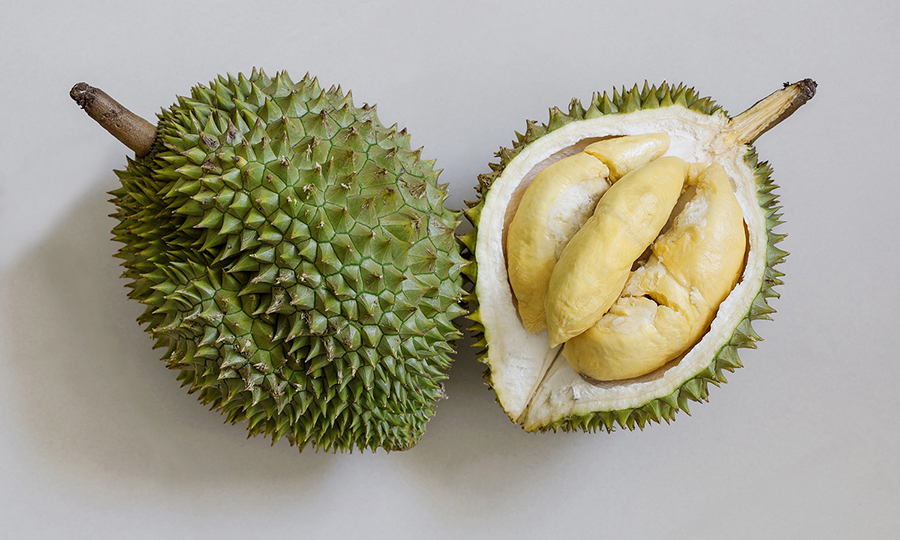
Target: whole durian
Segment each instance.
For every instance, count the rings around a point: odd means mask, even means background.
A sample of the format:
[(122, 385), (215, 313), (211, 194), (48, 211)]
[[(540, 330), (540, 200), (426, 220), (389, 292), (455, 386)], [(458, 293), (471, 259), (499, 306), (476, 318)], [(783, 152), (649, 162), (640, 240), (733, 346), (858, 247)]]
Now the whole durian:
[(475, 285), (468, 298), (490, 384), (508, 417), (529, 431), (641, 429), (650, 422), (671, 421), (678, 410), (688, 411), (689, 402), (707, 400), (709, 384), (725, 383), (724, 373), (741, 366), (736, 349), (754, 346), (759, 337), (749, 324), (774, 312), (768, 303), (782, 275), (775, 267), (788, 254), (776, 246), (786, 236), (773, 230), (782, 220), (769, 165), (759, 161), (751, 142), (814, 96), (816, 84), (808, 79), (779, 90), (734, 118), (689, 87), (664, 84), (595, 95), (587, 106), (574, 99), (566, 113), (554, 107), (547, 125), (530, 122), (510, 148), (501, 148), (491, 173), (479, 177), (478, 196), (466, 212), (475, 229), (463, 238), (474, 262), (465, 272)]
[(127, 111), (101, 91), (82, 83), (71, 90), (74, 100), (137, 153), (118, 174), (122, 186), (111, 192), (116, 207), (114, 235), (133, 297), (147, 307), (138, 320), (166, 352), (164, 361), (200, 401), (222, 412), (231, 423), (245, 422), (250, 432), (326, 450), (376, 449), (401, 450), (416, 444), (443, 393), (441, 383), (450, 364), (451, 342), (460, 336), (452, 320), (463, 313), (461, 268), (465, 265), (454, 234), (459, 215), (445, 208), (446, 189), (436, 183), (439, 172), (410, 147), (407, 132), (381, 126), (373, 106), (356, 107), (338, 87), (324, 91), (309, 74), (295, 84), (284, 71), (271, 78), (260, 69), (248, 75), (221, 76), (161, 111), (156, 128)]

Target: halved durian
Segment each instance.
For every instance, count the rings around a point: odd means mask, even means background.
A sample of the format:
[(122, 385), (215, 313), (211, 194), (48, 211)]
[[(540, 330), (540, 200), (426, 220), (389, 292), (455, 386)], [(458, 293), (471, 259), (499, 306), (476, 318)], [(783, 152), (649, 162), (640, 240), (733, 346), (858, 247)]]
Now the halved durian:
[[(769, 165), (758, 161), (752, 142), (811, 98), (817, 85), (809, 79), (785, 86), (734, 118), (690, 88), (665, 84), (594, 96), (588, 107), (573, 99), (567, 114), (554, 107), (547, 126), (531, 122), (510, 149), (501, 148), (491, 173), (479, 176), (478, 198), (466, 212), (475, 229), (463, 238), (473, 260), (467, 274), (475, 284), (469, 298), (475, 331), (483, 334), (478, 344), (489, 370), (489, 382), (507, 415), (528, 430), (643, 428), (649, 422), (670, 421), (678, 410), (688, 411), (688, 402), (707, 400), (709, 384), (725, 383), (724, 373), (741, 366), (736, 348), (754, 346), (759, 337), (749, 324), (753, 319), (768, 319), (774, 310), (767, 303), (783, 275), (773, 268), (788, 254), (775, 246), (785, 236), (772, 231), (781, 221)], [(608, 257), (622, 226), (607, 227), (593, 238), (590, 250), (577, 267), (562, 258), (575, 232), (597, 226), (588, 219), (598, 201), (616, 191), (609, 187), (646, 162), (665, 160), (684, 174), (685, 185), (678, 184), (674, 209), (653, 206), (652, 224), (626, 216), (616, 222), (641, 222), (652, 234), (647, 243), (659, 242), (661, 250), (692, 244), (683, 240), (692, 214), (716, 206), (718, 214), (709, 219), (731, 222), (720, 235), (692, 241), (730, 261), (713, 275), (689, 253), (681, 253), (677, 264), (692, 268), (692, 277), (679, 276), (677, 291), (660, 280), (667, 271), (655, 246), (640, 245), (648, 231), (625, 231), (636, 238), (623, 271), (605, 273), (589, 269), (592, 261)], [(603, 274), (604, 285), (616, 293), (565, 331), (555, 331), (552, 311), (560, 300), (551, 289), (566, 265), (578, 286), (567, 293), (565, 311), (596, 292), (586, 274)], [(609, 368), (601, 381), (579, 362), (598, 354), (613, 366), (611, 349), (625, 349), (625, 356), (660, 355), (667, 346), (678, 356), (659, 367)], [(680, 322), (683, 328), (646, 329), (652, 310), (689, 305), (702, 290), (718, 299)], [(542, 190), (540, 196), (526, 194), (529, 186), (573, 160), (583, 160), (589, 172), (569, 171), (562, 188)], [(613, 318), (620, 328), (641, 328), (648, 339), (596, 337)], [(533, 221), (546, 230), (530, 233), (516, 221)], [(568, 362), (561, 345), (553, 346), (546, 325), (549, 320), (556, 342), (567, 342)], [(656, 140), (654, 151), (636, 149), (636, 141)], [(603, 142), (606, 150), (590, 152), (591, 146)], [(715, 195), (725, 185), (732, 193)], [(729, 217), (739, 208), (739, 221)], [(631, 202), (617, 209), (637, 208)], [(521, 266), (529, 277), (521, 280)], [(543, 309), (535, 308), (543, 296)]]

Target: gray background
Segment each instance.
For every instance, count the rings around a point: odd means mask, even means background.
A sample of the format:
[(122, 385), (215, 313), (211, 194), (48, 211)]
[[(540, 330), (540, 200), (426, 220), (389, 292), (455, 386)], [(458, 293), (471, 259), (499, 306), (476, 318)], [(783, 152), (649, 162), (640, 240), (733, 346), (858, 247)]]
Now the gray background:
[[(4, 2), (0, 24), (0, 526), (8, 538), (341, 538), (594, 537), (629, 538), (896, 538), (900, 533), (900, 432), (898, 424), (898, 275), (896, 147), (900, 8), (896, 2), (554, 2), (293, 2), (224, 2)], [(110, 236), (112, 206), (106, 202), (127, 151), (80, 112), (66, 94), (73, 83), (84, 80), (103, 88), (147, 119), (198, 82), (255, 67), (317, 75), (323, 84), (353, 89), (356, 104), (378, 102), (381, 121), (407, 127), (426, 158), (436, 158), (457, 207), (472, 196), (476, 177), (528, 119), (547, 120), (547, 108), (635, 82), (685, 81), (735, 114), (787, 82), (811, 76), (820, 84), (816, 98), (757, 143), (759, 154), (773, 163), (788, 223), (786, 278), (775, 321), (756, 325), (766, 340), (743, 356), (746, 367), (671, 425), (611, 434), (527, 434), (508, 420), (481, 381), (482, 368), (465, 342), (447, 381), (447, 394), (420, 445), (404, 453), (300, 454), (286, 444), (250, 439), (185, 393), (134, 320), (142, 308), (127, 301)]]

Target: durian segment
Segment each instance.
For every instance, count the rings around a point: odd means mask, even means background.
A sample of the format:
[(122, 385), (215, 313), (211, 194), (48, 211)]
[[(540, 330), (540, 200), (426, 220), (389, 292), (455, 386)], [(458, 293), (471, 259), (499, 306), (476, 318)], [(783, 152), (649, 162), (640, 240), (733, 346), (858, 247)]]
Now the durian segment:
[(585, 152), (598, 158), (608, 166), (610, 171), (610, 181), (614, 182), (643, 165), (664, 155), (670, 144), (669, 136), (665, 133), (651, 133), (640, 135), (609, 138), (590, 144), (585, 148)]
[[(754, 346), (760, 338), (750, 323), (767, 318), (775, 311), (770, 304), (783, 275), (777, 268), (788, 254), (778, 247), (785, 236), (773, 230), (783, 223), (771, 167), (757, 156), (750, 143), (767, 128), (783, 119), (815, 94), (815, 82), (807, 79), (777, 91), (732, 120), (712, 99), (703, 97), (689, 86), (663, 84), (595, 94), (590, 102), (573, 101), (567, 113), (554, 108), (546, 125), (531, 121), (510, 148), (501, 148), (490, 172), (479, 176), (478, 199), (467, 203), (466, 215), (475, 227), (462, 238), (475, 260), (464, 272), (475, 285), (467, 297), (471, 310), (472, 330), (480, 337), (475, 346), (481, 349), (480, 360), (488, 367), (489, 383), (504, 411), (527, 431), (612, 431), (618, 428), (633, 430), (676, 419), (678, 411), (689, 411), (689, 404), (708, 400), (710, 386), (726, 383), (725, 375), (742, 366), (737, 349)], [(611, 382), (587, 382), (560, 356), (547, 368), (547, 359), (558, 349), (550, 349), (546, 334), (529, 334), (520, 322), (508, 282), (506, 260), (501, 250), (510, 211), (528, 178), (565, 149), (581, 147), (582, 141), (666, 131), (672, 140), (668, 153), (690, 162), (721, 163), (732, 182), (747, 231), (747, 249), (741, 278), (718, 309), (707, 333), (678, 360), (640, 378)]]
[[(704, 170), (696, 180), (696, 195), (676, 218), (671, 230), (657, 240), (652, 250), (661, 265), (665, 265), (671, 274), (693, 292), (698, 292), (712, 309), (706, 315), (704, 327), (714, 314), (715, 308), (734, 288), (740, 275), (747, 243), (741, 209), (734, 193), (730, 179), (721, 165), (713, 164)], [(688, 180), (693, 184), (695, 180), (693, 174)]]
[(679, 198), (688, 170), (688, 164), (676, 157), (668, 156), (651, 162), (633, 171), (614, 184), (599, 201), (593, 215), (568, 243), (552, 273), (545, 302), (545, 308), (551, 346), (555, 346), (580, 334), (595, 324), (620, 295), (633, 264), (659, 234), (669, 217)]
[(528, 188), (510, 225), (507, 242), (507, 251), (510, 283), (518, 301), (518, 310), (524, 326), (533, 334), (546, 328), (544, 304), (548, 283), (557, 259), (570, 239), (591, 215), (597, 202), (609, 186), (609, 169), (598, 159), (582, 152), (563, 159), (543, 169)]
[(696, 193), (674, 220), (672, 227), (654, 242), (649, 261), (631, 274), (622, 295), (596, 325), (568, 341), (563, 350), (563, 356), (576, 371), (594, 380), (610, 381), (638, 377), (654, 371), (682, 354), (696, 342), (707, 329), (719, 306), (738, 281), (746, 247), (746, 238), (741, 210), (724, 169), (715, 163), (700, 174), (689, 174), (688, 184), (696, 184)]
[(583, 152), (560, 160), (541, 170), (526, 191), (510, 225), (507, 246), (510, 282), (517, 299), (519, 314), (528, 332), (536, 333), (546, 328), (544, 304), (548, 283), (554, 267), (564, 247), (590, 216), (598, 200), (608, 187), (627, 173), (664, 154), (669, 146), (669, 138), (666, 132), (642, 135), (617, 137), (592, 143)]

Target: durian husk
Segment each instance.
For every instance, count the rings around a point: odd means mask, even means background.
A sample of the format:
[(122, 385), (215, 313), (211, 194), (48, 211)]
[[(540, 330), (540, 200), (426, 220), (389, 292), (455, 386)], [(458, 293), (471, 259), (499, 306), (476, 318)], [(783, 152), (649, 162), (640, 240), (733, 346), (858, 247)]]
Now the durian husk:
[[(407, 131), (381, 125), (372, 106), (356, 107), (340, 87), (324, 90), (309, 74), (295, 84), (284, 71), (272, 77), (257, 69), (249, 75), (227, 75), (195, 88), (159, 115), (158, 133), (149, 154), (129, 161), (125, 170), (117, 171), (121, 184), (112, 194), (118, 222), (113, 230), (131, 297), (146, 306), (138, 320), (166, 352), (164, 362), (202, 403), (222, 413), (227, 422), (245, 424), (251, 436), (260, 435), (326, 451), (401, 450), (416, 445), (444, 392), (442, 382), (451, 363), (452, 343), (460, 334), (452, 320), (462, 314), (462, 260), (454, 233), (460, 216), (443, 205), (448, 194), (432, 161), (419, 159), (421, 150), (411, 150)], [(240, 205), (244, 210), (236, 219), (230, 213)], [(369, 233), (351, 236), (359, 225)]]

